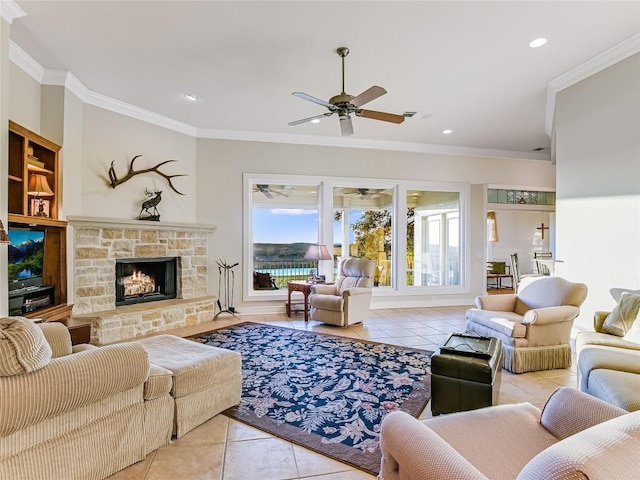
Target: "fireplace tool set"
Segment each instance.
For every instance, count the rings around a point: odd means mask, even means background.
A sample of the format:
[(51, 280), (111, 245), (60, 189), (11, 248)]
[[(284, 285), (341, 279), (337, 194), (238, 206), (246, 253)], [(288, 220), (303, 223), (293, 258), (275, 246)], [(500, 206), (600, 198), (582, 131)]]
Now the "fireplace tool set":
[[(219, 311), (215, 314), (214, 319), (223, 313), (229, 313), (235, 317), (235, 308), (233, 305), (233, 291), (235, 280), (235, 274), (233, 270), (239, 263), (237, 262), (232, 265), (227, 264), (226, 260), (218, 259), (217, 261), (219, 273), (219, 284), (217, 304)], [(224, 301), (224, 309), (221, 301), (221, 297)]]

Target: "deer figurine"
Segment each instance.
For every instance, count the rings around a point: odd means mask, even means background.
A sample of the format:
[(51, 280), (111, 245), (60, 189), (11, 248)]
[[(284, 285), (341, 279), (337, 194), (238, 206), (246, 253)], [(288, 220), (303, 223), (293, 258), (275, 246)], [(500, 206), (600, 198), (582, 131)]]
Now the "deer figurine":
[[(142, 207), (139, 215), (139, 219), (142, 220), (150, 219), (155, 220), (159, 220), (160, 216), (156, 206), (160, 203), (162, 191), (155, 189), (152, 192), (145, 188), (145, 195), (150, 198), (142, 203)], [(141, 217), (144, 210), (148, 215), (148, 217)], [(149, 210), (153, 208), (153, 212)]]

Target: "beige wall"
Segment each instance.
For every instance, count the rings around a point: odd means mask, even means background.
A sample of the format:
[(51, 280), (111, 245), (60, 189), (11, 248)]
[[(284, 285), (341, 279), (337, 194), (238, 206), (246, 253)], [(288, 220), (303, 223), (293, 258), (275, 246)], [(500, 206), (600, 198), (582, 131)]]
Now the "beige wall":
[[(10, 60), (7, 63), (9, 73), (10, 95), (2, 98), (8, 98), (9, 112), (9, 119), (34, 132), (40, 134), (41, 92), (41, 85), (34, 79)], [(7, 50), (4, 54), (8, 55), (8, 43)]]
[(591, 329), (593, 312), (597, 310), (611, 310), (615, 305), (608, 292), (611, 287), (640, 288), (640, 53), (628, 58), (558, 93), (555, 122), (557, 174), (557, 254), (566, 262), (558, 266), (558, 274), (572, 280), (582, 281), (588, 285), (589, 293), (575, 327), (582, 329)]
[[(81, 189), (81, 215), (105, 218), (132, 219), (138, 218), (146, 189), (158, 189), (162, 191), (162, 200), (158, 207), (162, 221), (186, 223), (196, 222), (196, 143), (193, 137), (90, 105), (85, 105), (82, 120), (82, 159), (75, 159), (71, 168), (82, 168), (82, 185), (75, 186), (67, 184), (65, 190)], [(154, 173), (138, 175), (114, 189), (108, 186), (108, 171), (111, 161), (115, 160), (115, 172), (120, 179), (127, 173), (130, 161), (135, 155), (144, 155), (134, 163), (134, 170), (152, 167), (163, 161), (173, 159), (178, 160), (159, 168), (164, 174), (187, 174), (173, 179), (174, 187), (186, 195), (180, 195), (172, 191), (165, 179)]]
[[(197, 161), (198, 181), (197, 222), (215, 224), (217, 229), (212, 241), (209, 263), (210, 278), (209, 283), (216, 294), (218, 282), (215, 260), (221, 257), (232, 263), (243, 260), (243, 173), (262, 173), (349, 177), (429, 181), (458, 182), (471, 184), (470, 215), (470, 250), (471, 288), (469, 293), (453, 295), (398, 297), (374, 297), (374, 307), (394, 303), (407, 305), (448, 304), (468, 304), (481, 292), (484, 278), (485, 184), (522, 185), (538, 187), (554, 187), (556, 169), (548, 162), (438, 155), (346, 148), (205, 139), (199, 139)], [(242, 293), (240, 277), (236, 277), (235, 306), (242, 308)], [(282, 308), (283, 293), (279, 302), (271, 302), (269, 306)], [(245, 311), (257, 308), (249, 302), (244, 302)]]

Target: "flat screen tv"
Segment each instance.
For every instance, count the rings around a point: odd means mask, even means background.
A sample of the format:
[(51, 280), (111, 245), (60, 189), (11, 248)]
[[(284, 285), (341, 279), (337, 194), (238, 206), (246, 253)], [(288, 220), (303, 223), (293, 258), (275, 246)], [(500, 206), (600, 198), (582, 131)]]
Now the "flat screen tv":
[(8, 279), (10, 283), (10, 291), (13, 283), (15, 287), (26, 285), (42, 285), (42, 279), (44, 255), (44, 243), (45, 231), (34, 228), (23, 228), (9, 227), (7, 232), (11, 242), (8, 248)]

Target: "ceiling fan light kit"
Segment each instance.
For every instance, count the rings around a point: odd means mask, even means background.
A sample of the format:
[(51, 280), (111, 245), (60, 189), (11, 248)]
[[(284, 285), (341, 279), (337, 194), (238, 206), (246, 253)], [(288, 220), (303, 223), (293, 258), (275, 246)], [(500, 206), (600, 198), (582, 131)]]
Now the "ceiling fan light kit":
[(338, 114), (342, 136), (348, 136), (354, 133), (351, 117), (352, 113), (360, 117), (400, 124), (404, 121), (406, 116), (383, 112), (361, 109), (360, 107), (373, 100), (387, 93), (384, 88), (377, 86), (373, 86), (356, 96), (345, 93), (345, 58), (349, 53), (349, 49), (345, 47), (341, 47), (336, 50), (342, 61), (342, 92), (334, 96), (327, 102), (302, 92), (293, 92), (294, 96), (326, 107), (330, 111), (323, 114), (294, 121), (287, 124), (293, 126)]

